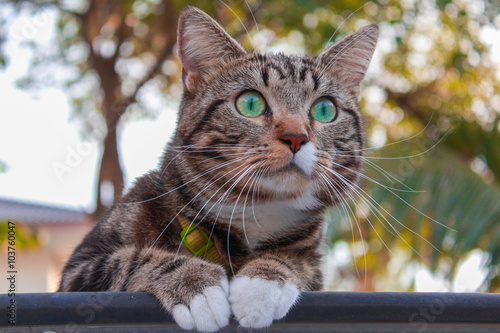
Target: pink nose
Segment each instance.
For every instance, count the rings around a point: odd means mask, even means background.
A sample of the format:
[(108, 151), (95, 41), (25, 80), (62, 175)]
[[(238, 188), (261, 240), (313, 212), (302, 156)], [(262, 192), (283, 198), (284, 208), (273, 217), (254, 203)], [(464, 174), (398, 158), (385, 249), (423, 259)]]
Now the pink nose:
[(285, 133), (281, 138), (281, 140), (290, 146), (290, 149), (294, 154), (297, 153), (302, 145), (308, 142), (308, 137), (304, 134), (295, 134)]

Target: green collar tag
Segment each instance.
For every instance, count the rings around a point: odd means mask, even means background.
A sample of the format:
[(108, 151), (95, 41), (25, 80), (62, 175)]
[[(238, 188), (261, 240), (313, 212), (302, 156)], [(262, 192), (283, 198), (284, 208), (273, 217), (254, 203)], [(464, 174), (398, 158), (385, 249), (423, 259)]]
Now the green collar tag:
[(180, 234), (181, 238), (183, 242), (190, 251), (192, 253), (197, 256), (205, 255), (210, 249), (214, 247), (214, 243), (204, 231), (198, 228), (191, 224), (187, 225), (189, 226), (184, 227)]

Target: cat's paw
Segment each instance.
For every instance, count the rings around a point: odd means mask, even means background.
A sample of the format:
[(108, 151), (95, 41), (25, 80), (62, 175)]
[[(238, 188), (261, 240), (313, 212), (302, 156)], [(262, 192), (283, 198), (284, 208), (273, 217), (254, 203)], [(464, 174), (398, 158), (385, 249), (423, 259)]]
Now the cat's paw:
[(220, 286), (212, 286), (207, 288), (201, 293), (194, 296), (188, 305), (180, 304), (174, 306), (172, 310), (173, 317), (177, 324), (182, 328), (188, 330), (195, 328), (199, 331), (204, 332), (213, 332), (228, 325), (231, 312), (230, 306), (228, 300), (228, 283), (227, 279), (222, 279)]
[(271, 325), (272, 321), (283, 318), (296, 301), (299, 295), (299, 291), (297, 287), (289, 283), (282, 285), (278, 282), (256, 278), (252, 278), (245, 276), (233, 278), (230, 287), (229, 299), (233, 313), (241, 326), (251, 328), (262, 328)]

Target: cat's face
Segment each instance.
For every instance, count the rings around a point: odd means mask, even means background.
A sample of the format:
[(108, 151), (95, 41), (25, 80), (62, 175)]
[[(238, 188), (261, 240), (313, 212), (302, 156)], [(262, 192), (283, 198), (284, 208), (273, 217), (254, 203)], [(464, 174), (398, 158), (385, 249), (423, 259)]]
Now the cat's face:
[(183, 80), (185, 91), (181, 107), (178, 128), (173, 144), (181, 153), (187, 173), (194, 177), (200, 174), (198, 191), (208, 184), (213, 184), (213, 189), (204, 191), (218, 199), (229, 189), (225, 199), (233, 203), (250, 192), (261, 201), (307, 198), (303, 208), (314, 208), (320, 205), (333, 205), (340, 194), (348, 190), (348, 183), (357, 181), (361, 164), (360, 156), (364, 147), (365, 135), (362, 117), (358, 110), (359, 86), (367, 68), (375, 46), (378, 30), (375, 26), (367, 27), (341, 40), (315, 57), (286, 56), (282, 54), (261, 54), (243, 50), (214, 20), (195, 8), (189, 8), (182, 13), (179, 25), (179, 51), (183, 67)]

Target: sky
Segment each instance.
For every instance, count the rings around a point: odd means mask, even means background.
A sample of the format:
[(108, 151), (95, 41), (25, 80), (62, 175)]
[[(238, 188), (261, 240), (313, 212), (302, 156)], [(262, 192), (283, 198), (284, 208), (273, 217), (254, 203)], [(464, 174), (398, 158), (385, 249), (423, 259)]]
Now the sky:
[[(6, 70), (0, 71), (0, 160), (7, 163), (8, 171), (0, 175), (0, 196), (38, 202), (68, 206), (90, 212), (93, 208), (95, 197), (94, 189), (99, 162), (100, 149), (96, 143), (82, 140), (79, 123), (70, 120), (71, 108), (63, 91), (55, 88), (42, 89), (36, 95), (16, 88), (15, 81), (26, 73), (31, 55), (31, 51), (20, 44), (27, 37), (49, 45), (54, 33), (52, 13), (45, 13), (44, 16), (32, 17), (20, 16), (10, 28), (10, 39), (6, 46), (7, 53), (11, 61)], [(126, 184), (130, 185), (135, 178), (156, 167), (164, 146), (171, 136), (175, 128), (177, 108), (164, 106), (155, 119), (144, 119), (122, 125), (119, 132), (119, 147), (125, 172)], [(473, 291), (484, 278), (484, 273), (480, 268), (485, 253), (472, 253), (460, 267), (462, 273), (458, 274), (453, 288), (458, 291)], [(443, 285), (443, 279), (437, 276), (432, 276), (425, 268), (413, 268), (414, 273), (417, 278), (417, 291), (445, 291), (449, 286)], [(483, 37), (492, 43), (493, 54), (500, 60), (500, 34), (498, 30), (486, 29)], [(346, 256), (346, 251), (338, 250), (332, 256)], [(335, 257), (332, 262), (339, 263), (339, 257)]]

